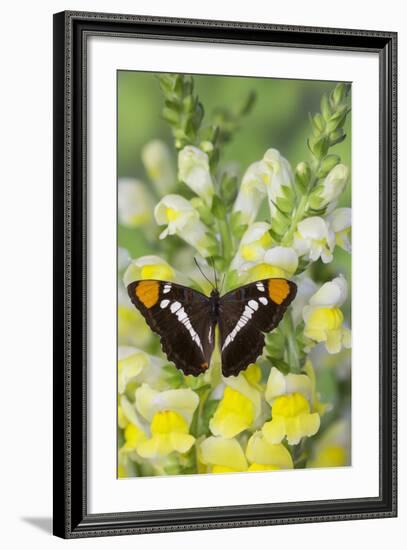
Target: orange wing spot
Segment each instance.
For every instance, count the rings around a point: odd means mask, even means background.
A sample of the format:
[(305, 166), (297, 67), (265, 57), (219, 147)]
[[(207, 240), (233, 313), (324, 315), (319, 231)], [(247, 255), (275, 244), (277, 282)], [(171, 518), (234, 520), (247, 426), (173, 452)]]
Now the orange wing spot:
[(208, 363), (204, 363), (201, 365), (201, 369), (205, 370), (208, 369), (209, 366)]
[(272, 300), (279, 305), (285, 300), (290, 293), (290, 286), (285, 279), (280, 279), (274, 278), (276, 279), (270, 279), (268, 283), (268, 289), (269, 295)]
[(137, 297), (143, 304), (146, 308), (150, 308), (154, 306), (158, 302), (159, 294), (159, 283), (156, 281), (152, 281), (146, 280), (138, 283), (135, 289), (135, 293)]

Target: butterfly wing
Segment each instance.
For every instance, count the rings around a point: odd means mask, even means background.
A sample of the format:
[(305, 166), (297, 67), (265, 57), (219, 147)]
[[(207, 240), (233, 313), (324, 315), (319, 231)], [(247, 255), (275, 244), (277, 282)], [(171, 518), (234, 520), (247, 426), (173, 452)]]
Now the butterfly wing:
[(262, 352), (265, 340), (264, 334), (274, 329), (280, 322), (288, 306), (295, 297), (297, 289), (296, 284), (286, 279), (272, 278), (251, 283), (232, 291), (221, 297), (219, 308), (220, 317), (219, 322), (221, 345), (222, 369), (224, 376), (235, 376), (256, 360)]
[(214, 346), (214, 333), (215, 323), (211, 317), (211, 310), (210, 299), (203, 294), (192, 289), (171, 282), (154, 280), (134, 281), (128, 285), (128, 293), (132, 302), (142, 314), (150, 328), (160, 336), (162, 349), (170, 361), (174, 362), (176, 366), (186, 374), (198, 375), (205, 371), (209, 365)]

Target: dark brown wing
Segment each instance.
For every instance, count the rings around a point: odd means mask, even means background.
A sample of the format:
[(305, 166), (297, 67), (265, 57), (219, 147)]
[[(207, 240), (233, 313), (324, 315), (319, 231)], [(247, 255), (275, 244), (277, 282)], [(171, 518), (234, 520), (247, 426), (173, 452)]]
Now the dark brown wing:
[(170, 361), (174, 362), (176, 366), (186, 374), (199, 375), (208, 368), (214, 347), (214, 337), (215, 323), (211, 318), (210, 299), (203, 294), (192, 289), (171, 282), (154, 280), (143, 280), (134, 282), (127, 286), (129, 296), (132, 302), (143, 315), (151, 329), (160, 336), (162, 349)]
[(235, 376), (258, 358), (262, 353), (264, 345), (264, 334), (274, 329), (280, 322), (288, 306), (296, 296), (297, 285), (290, 280), (275, 278), (254, 282), (232, 291), (221, 297), (219, 308), (219, 324), (221, 344), (222, 370), (224, 376)]

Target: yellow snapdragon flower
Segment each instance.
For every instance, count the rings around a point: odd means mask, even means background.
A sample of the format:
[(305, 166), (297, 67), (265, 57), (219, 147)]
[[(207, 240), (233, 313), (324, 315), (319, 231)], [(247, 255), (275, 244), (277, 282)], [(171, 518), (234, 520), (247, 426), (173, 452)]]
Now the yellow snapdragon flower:
[(307, 463), (307, 467), (319, 468), (326, 467), (341, 467), (350, 465), (350, 422), (346, 419), (342, 419), (335, 422), (327, 429), (316, 443), (312, 450), (312, 455)]
[(297, 270), (298, 264), (298, 257), (296, 252), (292, 247), (275, 246), (267, 250), (264, 255), (261, 262), (248, 269), (248, 282), (269, 278), (291, 278)]
[(175, 411), (183, 417), (189, 426), (192, 420), (193, 415), (199, 403), (198, 395), (190, 389), (174, 389), (162, 391), (158, 391), (150, 387), (148, 384), (145, 383), (135, 391), (135, 399), (136, 409), (144, 419), (151, 423), (156, 413), (163, 411)]
[(303, 318), (305, 322), (304, 335), (317, 343), (324, 342), (328, 352), (332, 354), (337, 353), (342, 350), (342, 346), (348, 349), (351, 345), (349, 328), (343, 327), (344, 318), (340, 306), (345, 302), (347, 295), (347, 283), (342, 275), (325, 284), (310, 298), (309, 305), (304, 307), (303, 314)]
[(118, 390), (120, 394), (125, 392), (127, 384), (138, 376), (144, 368), (148, 366), (150, 362), (148, 354), (143, 351), (133, 347), (127, 346), (120, 346), (118, 349)]
[(174, 451), (181, 453), (185, 453), (191, 448), (195, 441), (194, 437), (188, 433), (189, 427), (184, 417), (176, 411), (166, 410), (162, 410), (154, 414), (151, 424), (151, 437), (137, 445), (137, 451), (140, 456), (144, 458), (153, 458), (165, 456)]
[(262, 431), (267, 441), (275, 444), (281, 442), (286, 437), (289, 444), (297, 444), (304, 437), (313, 435), (318, 431), (320, 424), (320, 418), (318, 413), (311, 413), (309, 403), (302, 394), (296, 392), (291, 394), (281, 396), (276, 399), (272, 406), (272, 420), (264, 424)]
[(270, 470), (291, 469), (294, 467), (291, 455), (284, 445), (280, 444), (270, 444), (261, 431), (256, 431), (251, 437), (248, 442), (246, 450), (246, 456), (250, 464), (248, 471), (261, 471)]
[(199, 451), (200, 461), (207, 466), (211, 473), (221, 473), (266, 471), (284, 469), (293, 469), (293, 464), (292, 459), (288, 450), (281, 444), (274, 445), (267, 442), (262, 433), (258, 431), (251, 436), (247, 444), (245, 453), (237, 439), (233, 438), (229, 439), (221, 437), (217, 437), (211, 436), (202, 441), (199, 447)]
[(318, 431), (320, 424), (320, 417), (318, 412), (312, 412), (311, 408), (313, 397), (313, 390), (311, 378), (304, 374), (289, 374), (285, 376), (274, 367), (271, 370), (266, 390), (266, 399), (271, 405), (271, 420), (267, 422), (263, 425), (262, 432), (264, 436), (269, 443), (276, 444), (281, 442), (286, 437), (289, 444), (297, 444), (304, 437), (308, 437), (314, 435)]
[(235, 390), (230, 387), (226, 387), (222, 398), (214, 415), (210, 421), (209, 426), (212, 433), (217, 436), (222, 436), (227, 438), (231, 438), (250, 427), (254, 420), (255, 416), (255, 408), (253, 402), (243, 394)]
[(221, 437), (210, 436), (201, 442), (199, 449), (200, 461), (209, 467), (210, 472), (215, 473), (222, 473), (247, 471), (248, 465), (243, 449), (236, 439), (228, 439)]
[(171, 281), (175, 279), (176, 274), (175, 270), (163, 259), (158, 256), (152, 255), (146, 255), (148, 256), (143, 256), (131, 261), (123, 276), (123, 283), (126, 288), (132, 282), (138, 280), (154, 279)]

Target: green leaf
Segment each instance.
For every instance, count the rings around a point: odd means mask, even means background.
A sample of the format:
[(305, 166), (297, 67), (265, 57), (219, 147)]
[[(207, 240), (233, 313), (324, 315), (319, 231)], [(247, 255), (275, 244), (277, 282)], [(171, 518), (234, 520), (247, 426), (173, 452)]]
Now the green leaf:
[(290, 372), (290, 368), (288, 364), (285, 361), (273, 358), (271, 362), (272, 362), (273, 366), (277, 368), (279, 371), (285, 375), (286, 375)]

